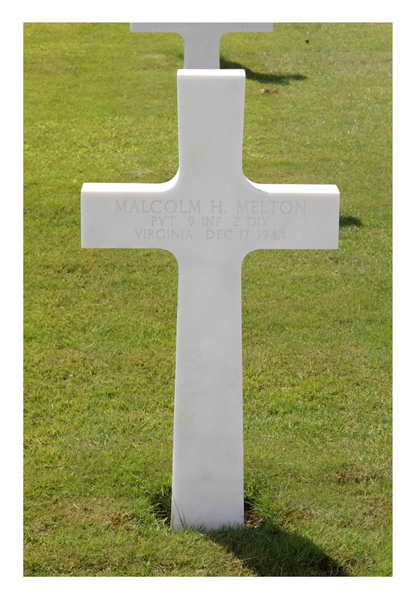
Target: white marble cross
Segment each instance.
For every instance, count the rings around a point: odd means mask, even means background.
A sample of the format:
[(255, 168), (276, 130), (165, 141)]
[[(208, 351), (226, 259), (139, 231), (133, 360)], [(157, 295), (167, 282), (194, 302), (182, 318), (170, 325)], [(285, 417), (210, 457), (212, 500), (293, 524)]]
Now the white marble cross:
[(273, 32), (273, 23), (132, 23), (130, 27), (132, 32), (154, 32), (177, 33), (181, 35), (184, 39), (185, 46), (184, 55), (184, 68), (189, 69), (203, 68), (210, 69), (214, 69), (219, 68), (220, 54), (220, 39), (223, 34), (233, 32)]
[[(241, 70), (178, 70), (179, 169), (173, 180), (160, 184), (120, 183), (85, 183), (81, 190), (82, 248), (160, 248), (172, 252), (177, 259), (179, 272), (173, 461), (172, 527), (195, 527), (218, 528), (225, 525), (243, 525), (242, 343), (241, 338), (241, 266), (245, 254), (257, 249), (309, 249), (338, 248), (339, 192), (335, 185), (271, 185), (254, 183), (243, 176), (242, 154), (245, 72)], [(283, 260), (282, 254), (274, 256), (276, 261)]]

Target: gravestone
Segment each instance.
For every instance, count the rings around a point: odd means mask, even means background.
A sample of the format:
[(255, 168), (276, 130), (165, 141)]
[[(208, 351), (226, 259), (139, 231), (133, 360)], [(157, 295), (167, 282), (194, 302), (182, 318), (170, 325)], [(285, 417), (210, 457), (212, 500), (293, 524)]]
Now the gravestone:
[(245, 177), (242, 170), (242, 153), (245, 74), (244, 70), (178, 70), (179, 168), (175, 178), (160, 184), (120, 183), (84, 183), (81, 195), (81, 235), (83, 248), (160, 248), (172, 252), (177, 259), (179, 273), (173, 458), (172, 527), (215, 527), (243, 525), (242, 353), (241, 330), (241, 266), (245, 254), (257, 249), (301, 249), (336, 248), (338, 243), (339, 191), (335, 185), (283, 185), (254, 183)]
[(223, 34), (233, 32), (273, 32), (273, 27), (272, 23), (132, 23), (130, 27), (132, 32), (152, 32), (179, 33), (184, 39), (185, 50), (184, 51), (184, 68), (191, 69), (200, 68), (215, 69), (220, 67), (220, 39)]

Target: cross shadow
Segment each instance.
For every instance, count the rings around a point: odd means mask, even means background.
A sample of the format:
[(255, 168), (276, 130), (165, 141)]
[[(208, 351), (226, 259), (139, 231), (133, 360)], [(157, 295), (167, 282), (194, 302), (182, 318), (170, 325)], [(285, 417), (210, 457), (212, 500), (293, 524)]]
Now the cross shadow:
[(362, 225), (362, 221), (358, 218), (351, 216), (345, 216), (341, 215), (339, 221), (340, 228), (341, 227), (361, 227)]
[(211, 540), (221, 545), (236, 557), (257, 576), (264, 577), (285, 577), (290, 576), (305, 577), (348, 576), (347, 571), (340, 565), (304, 536), (284, 530), (266, 519), (262, 524), (256, 527), (248, 527), (209, 532), (205, 533)]
[(223, 69), (245, 69), (247, 79), (251, 79), (263, 83), (272, 83), (280, 85), (288, 85), (292, 81), (302, 81), (308, 78), (301, 74), (283, 74), (261, 73), (252, 70), (247, 67), (242, 65), (239, 63), (228, 60), (221, 56), (220, 61), (220, 67)]
[[(218, 530), (200, 530), (207, 538), (223, 547), (236, 558), (256, 576), (265, 577), (294, 576), (348, 576), (347, 570), (328, 555), (316, 545), (305, 537), (297, 533), (289, 531), (278, 526), (268, 519), (262, 517), (254, 511), (254, 498), (245, 498), (245, 527), (233, 528), (225, 528)], [(167, 527), (170, 523), (170, 511), (171, 487), (165, 486), (160, 492), (152, 496), (151, 500), (156, 517)]]
[[(280, 85), (289, 85), (290, 81), (302, 81), (308, 78), (301, 74), (283, 74), (261, 73), (253, 71), (247, 67), (237, 62), (231, 61), (221, 56), (220, 59), (220, 69), (245, 69), (247, 79), (251, 79), (263, 83), (272, 83)], [(180, 61), (184, 61), (184, 56), (182, 52), (178, 52), (178, 57)]]

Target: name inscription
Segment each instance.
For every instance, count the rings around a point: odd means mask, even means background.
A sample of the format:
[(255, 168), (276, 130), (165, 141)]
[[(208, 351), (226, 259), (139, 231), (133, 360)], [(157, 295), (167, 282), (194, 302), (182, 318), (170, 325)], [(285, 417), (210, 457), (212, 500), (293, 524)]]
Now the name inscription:
[(243, 200), (237, 199), (233, 204), (231, 214), (225, 209), (224, 202), (215, 200), (201, 204), (200, 200), (189, 199), (131, 198), (115, 199), (114, 212), (132, 216), (135, 235), (140, 241), (173, 240), (187, 241), (195, 238), (210, 241), (276, 241), (285, 239), (286, 235), (287, 223), (293, 219), (301, 219), (305, 217), (306, 207), (304, 199), (275, 199), (271, 198)]
[(168, 199), (164, 200), (160, 199), (148, 199), (138, 198), (136, 199), (128, 199), (116, 200), (116, 211), (132, 214), (161, 214), (165, 213), (170, 215), (174, 214), (179, 215), (195, 213), (200, 213), (200, 200), (180, 200)]

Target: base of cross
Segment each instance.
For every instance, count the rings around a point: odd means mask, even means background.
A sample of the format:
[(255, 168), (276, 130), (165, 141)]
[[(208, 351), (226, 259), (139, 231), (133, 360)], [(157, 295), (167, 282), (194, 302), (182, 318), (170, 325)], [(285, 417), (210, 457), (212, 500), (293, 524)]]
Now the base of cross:
[[(173, 460), (172, 527), (177, 528), (195, 527), (210, 529), (243, 525), (243, 450), (241, 304), (241, 266), (245, 254), (257, 249), (335, 249), (338, 244), (340, 190), (334, 185), (289, 185), (257, 184), (247, 179), (242, 170), (242, 148), (245, 74), (243, 70), (207, 70), (179, 70), (178, 75), (179, 152), (179, 171), (171, 181), (161, 184), (117, 183), (89, 183), (83, 185), (81, 197), (82, 246), (86, 248), (159, 248), (169, 250), (177, 258), (179, 270)], [(275, 254), (275, 260), (283, 260), (283, 254)]]

